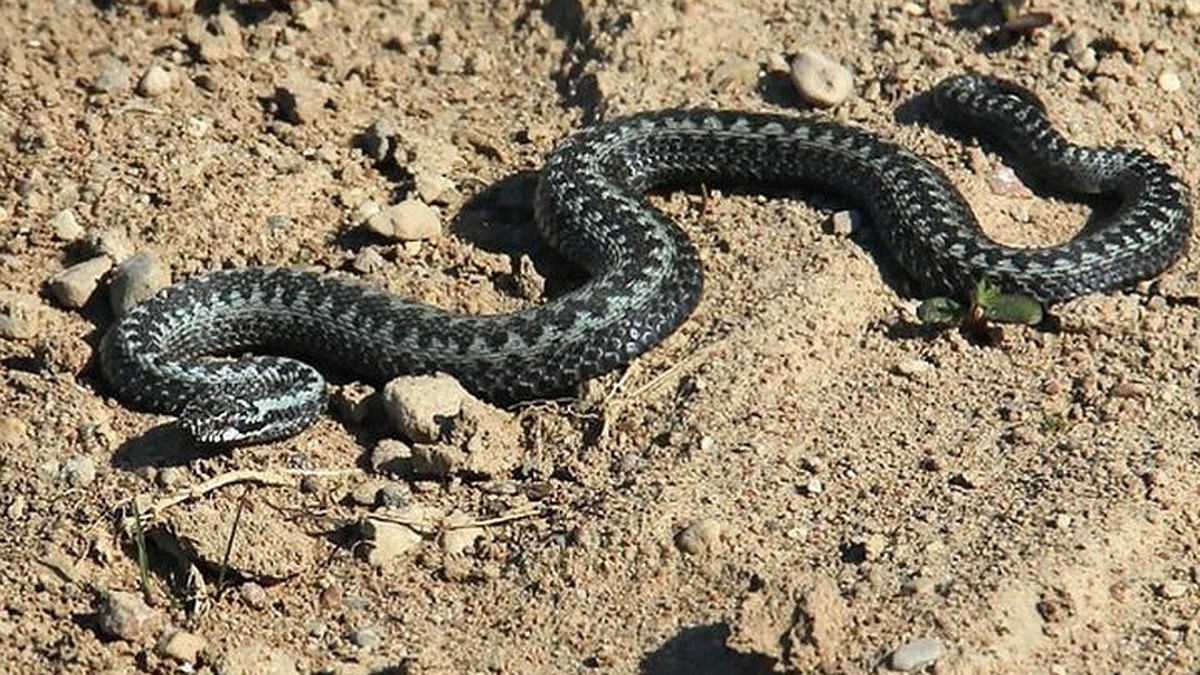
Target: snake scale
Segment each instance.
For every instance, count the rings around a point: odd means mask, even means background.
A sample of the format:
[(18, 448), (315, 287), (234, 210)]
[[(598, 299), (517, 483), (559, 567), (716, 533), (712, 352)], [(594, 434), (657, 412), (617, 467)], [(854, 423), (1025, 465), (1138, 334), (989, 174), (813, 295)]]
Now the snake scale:
[(1140, 150), (1077, 147), (1054, 130), (1035, 94), (1002, 80), (971, 74), (948, 78), (932, 91), (933, 104), (947, 123), (1004, 144), (1045, 190), (1068, 195), (1107, 193), (1117, 197), (1116, 210), (1062, 245), (1040, 248), (1005, 247), (985, 237), (965, 200), (939, 169), (903, 148), (870, 133), (819, 118), (695, 109), (640, 113), (586, 129), (562, 142), (547, 158), (536, 189), (535, 216), (539, 232), (558, 252), (590, 273), (590, 280), (575, 290), (523, 311), (493, 316), (458, 315), (332, 276), (270, 267), (219, 270), (173, 285), (128, 312), (107, 331), (98, 353), (103, 375), (123, 401), (139, 408), (178, 415), (182, 426), (200, 443), (228, 445), (258, 442), (293, 435), (311, 424), (326, 407), (326, 384), (313, 364), (332, 366), (376, 385), (403, 374), (447, 372), (480, 396), (501, 404), (550, 396), (624, 365), (672, 332), (691, 313), (701, 293), (701, 268), (696, 250), (679, 227), (645, 201), (644, 192), (662, 186), (731, 184), (749, 188), (797, 187), (844, 195), (863, 208), (883, 244), (923, 292), (966, 296), (983, 276), (1003, 290), (1050, 302), (1124, 286), (1160, 273), (1179, 256), (1191, 229), (1185, 185), (1161, 162)]

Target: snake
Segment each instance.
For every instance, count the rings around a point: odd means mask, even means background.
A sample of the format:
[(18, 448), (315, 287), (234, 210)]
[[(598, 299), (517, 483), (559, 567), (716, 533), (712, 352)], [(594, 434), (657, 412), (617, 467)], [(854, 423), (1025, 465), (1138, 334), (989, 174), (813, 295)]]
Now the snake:
[(985, 235), (965, 199), (938, 167), (885, 137), (814, 114), (788, 114), (685, 108), (636, 113), (584, 129), (560, 142), (543, 161), (534, 195), (534, 223), (540, 235), (565, 259), (586, 271), (587, 280), (572, 290), (516, 312), (490, 315), (457, 314), (379, 290), (346, 275), (265, 266), (219, 269), (166, 287), (119, 318), (106, 332), (97, 351), (103, 377), (123, 402), (138, 409), (172, 415), (197, 444), (227, 445), (260, 443), (292, 436), (314, 423), (327, 408), (328, 387), (322, 371), (332, 369), (376, 386), (402, 375), (448, 373), (475, 395), (501, 405), (571, 394), (579, 383), (623, 367), (677, 329), (695, 309), (702, 292), (702, 269), (697, 249), (679, 226), (646, 199), (648, 190), (730, 185), (747, 190), (809, 190), (842, 196), (862, 210), (883, 247), (908, 275), (918, 293), (965, 297), (980, 280), (1048, 304), (1091, 293), (1120, 289), (1160, 274), (1180, 256), (1191, 230), (1191, 212), (1185, 184), (1161, 161), (1139, 149), (1074, 145), (1055, 129), (1036, 94), (1007, 80), (971, 73), (948, 77), (930, 91), (933, 108), (946, 125), (1004, 148), (1044, 191), (1069, 197), (1109, 195), (1116, 206), (1064, 243), (1041, 247), (1004, 246)]

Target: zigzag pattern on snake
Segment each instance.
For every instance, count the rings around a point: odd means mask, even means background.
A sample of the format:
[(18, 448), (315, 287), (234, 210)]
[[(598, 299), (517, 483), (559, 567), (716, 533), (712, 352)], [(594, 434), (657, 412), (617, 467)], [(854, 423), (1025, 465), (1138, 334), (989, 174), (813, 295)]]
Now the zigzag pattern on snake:
[[(312, 364), (330, 364), (376, 385), (403, 374), (447, 372), (477, 394), (500, 404), (550, 396), (624, 365), (672, 332), (692, 311), (701, 293), (701, 270), (696, 250), (679, 228), (645, 201), (644, 192), (658, 186), (733, 184), (749, 188), (804, 187), (844, 195), (862, 207), (884, 245), (923, 292), (964, 296), (985, 276), (1000, 288), (1050, 302), (1125, 286), (1160, 273), (1179, 256), (1191, 228), (1185, 185), (1161, 162), (1139, 150), (1079, 147), (1054, 131), (1038, 98), (1020, 87), (974, 74), (942, 81), (932, 95), (944, 120), (989, 136), (1007, 146), (1047, 190), (1068, 194), (1112, 193), (1120, 200), (1115, 213), (1058, 247), (1018, 248), (1000, 245), (984, 236), (965, 200), (938, 168), (899, 146), (867, 132), (817, 118), (709, 110), (667, 110), (634, 115), (584, 130), (556, 147), (541, 170), (535, 204), (537, 228), (553, 247), (592, 276), (582, 287), (530, 309), (498, 316), (461, 316), (331, 276), (272, 267), (219, 270), (172, 286), (127, 313), (103, 337), (99, 355), (103, 375), (123, 401), (143, 409), (176, 414), (195, 439), (203, 443), (240, 444), (288, 436), (310, 425), (326, 408), (326, 384)], [(249, 352), (264, 354), (230, 360), (205, 357)]]

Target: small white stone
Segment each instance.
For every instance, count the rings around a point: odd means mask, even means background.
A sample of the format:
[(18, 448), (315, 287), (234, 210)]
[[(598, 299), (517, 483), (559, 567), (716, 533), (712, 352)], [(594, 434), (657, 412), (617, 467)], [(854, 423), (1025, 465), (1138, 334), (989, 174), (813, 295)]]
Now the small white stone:
[(843, 210), (832, 213), (829, 222), (829, 233), (837, 236), (846, 237), (850, 236), (861, 227), (862, 216), (859, 212), (852, 210)]
[(898, 362), (894, 368), (896, 373), (912, 379), (917, 379), (934, 370), (934, 365), (929, 362), (919, 358), (911, 358)]
[(61, 241), (74, 241), (80, 238), (84, 235), (84, 230), (78, 223), (76, 216), (72, 209), (68, 208), (60, 211), (47, 222), (52, 229), (54, 237)]
[(1182, 87), (1182, 82), (1178, 74), (1171, 70), (1165, 70), (1160, 75), (1157, 81), (1160, 88), (1167, 93), (1173, 93), (1179, 91)]
[(830, 107), (840, 103), (850, 96), (853, 88), (853, 77), (848, 69), (815, 49), (806, 49), (797, 54), (791, 65), (791, 78), (799, 93), (810, 104), (821, 107)]
[(722, 523), (716, 519), (706, 518), (695, 521), (679, 532), (676, 538), (676, 543), (680, 550), (688, 554), (697, 555), (710, 551), (720, 538), (723, 528)]
[(435, 238), (441, 235), (441, 222), (436, 210), (417, 199), (409, 199), (383, 209), (367, 219), (364, 225), (368, 230), (392, 240), (405, 241), (416, 241)]
[(930, 638), (917, 638), (907, 643), (894, 651), (891, 657), (891, 665), (894, 670), (908, 672), (920, 669), (936, 662), (943, 654), (944, 649), (940, 641)]
[(137, 93), (148, 98), (154, 98), (163, 94), (172, 89), (175, 83), (175, 77), (173, 73), (160, 65), (154, 64), (147, 69), (142, 76), (137, 86)]

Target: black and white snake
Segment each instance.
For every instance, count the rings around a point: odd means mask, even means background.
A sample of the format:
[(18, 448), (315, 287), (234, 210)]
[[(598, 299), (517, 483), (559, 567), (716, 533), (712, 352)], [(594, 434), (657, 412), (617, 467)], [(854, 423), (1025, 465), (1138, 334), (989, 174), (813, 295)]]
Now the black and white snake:
[[(557, 146), (542, 168), (535, 201), (538, 230), (562, 255), (592, 275), (584, 286), (533, 308), (494, 317), (453, 314), (331, 276), (267, 267), (216, 271), (169, 287), (122, 317), (105, 335), (98, 353), (104, 377), (126, 403), (148, 410), (175, 414), (197, 441), (237, 445), (288, 436), (308, 427), (325, 408), (326, 382), (310, 363), (331, 364), (372, 384), (404, 374), (447, 372), (483, 398), (505, 403), (559, 394), (588, 379), (624, 365), (672, 332), (692, 311), (701, 293), (701, 270), (696, 251), (680, 228), (644, 201), (644, 191), (657, 186), (733, 184), (747, 188), (793, 186), (844, 194), (860, 205), (890, 252), (924, 292), (965, 296), (983, 276), (1006, 292), (1022, 293), (1047, 303), (1127, 285), (1160, 273), (1179, 256), (1191, 228), (1185, 185), (1160, 161), (1138, 150), (1081, 147), (1068, 143), (1051, 126), (1037, 97), (1020, 87), (978, 75), (962, 75), (941, 82), (932, 95), (945, 120), (1003, 142), (1047, 190), (1071, 194), (1112, 193), (1120, 200), (1114, 213), (1060, 246), (1014, 249), (986, 239), (964, 199), (937, 168), (899, 146), (863, 131), (816, 118), (706, 110), (669, 110), (633, 115), (582, 131)], [(274, 354), (233, 359), (205, 358), (249, 352)]]

